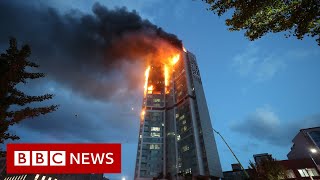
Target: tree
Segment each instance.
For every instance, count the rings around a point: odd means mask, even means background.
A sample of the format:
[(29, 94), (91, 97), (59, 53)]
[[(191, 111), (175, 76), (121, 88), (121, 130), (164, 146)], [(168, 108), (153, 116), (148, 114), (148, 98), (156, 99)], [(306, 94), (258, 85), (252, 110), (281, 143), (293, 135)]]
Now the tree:
[(28, 60), (31, 53), (31, 48), (27, 45), (23, 45), (21, 49), (17, 49), (17, 43), (15, 39), (11, 37), (10, 41), (10, 45), (6, 52), (0, 55), (0, 144), (4, 143), (6, 139), (16, 140), (20, 138), (16, 135), (12, 134), (8, 131), (9, 127), (20, 122), (25, 119), (32, 118), (49, 113), (55, 111), (58, 107), (57, 105), (53, 105), (40, 107), (29, 107), (30, 103), (44, 101), (52, 98), (54, 96), (51, 94), (46, 94), (39, 96), (33, 96), (27, 95), (23, 92), (17, 89), (17, 84), (22, 83), (26, 84), (30, 80), (41, 78), (45, 76), (43, 73), (39, 73), (27, 72), (25, 68), (38, 68), (38, 65)]
[(285, 169), (281, 166), (277, 160), (273, 159), (263, 159), (262, 161), (258, 163), (254, 163), (251, 161), (249, 162), (250, 166), (249, 167), (250, 175), (250, 179), (253, 180), (278, 180), (285, 176)]
[(301, 40), (306, 36), (316, 37), (319, 47), (320, 45), (320, 0), (202, 0), (210, 5), (209, 9), (219, 16), (221, 16), (230, 10), (233, 10), (232, 18), (226, 19), (226, 25), (230, 27), (229, 30), (234, 31), (246, 30), (244, 35), (252, 41), (261, 37), (270, 32), (274, 33), (279, 32), (289, 32), (286, 37), (294, 36)]

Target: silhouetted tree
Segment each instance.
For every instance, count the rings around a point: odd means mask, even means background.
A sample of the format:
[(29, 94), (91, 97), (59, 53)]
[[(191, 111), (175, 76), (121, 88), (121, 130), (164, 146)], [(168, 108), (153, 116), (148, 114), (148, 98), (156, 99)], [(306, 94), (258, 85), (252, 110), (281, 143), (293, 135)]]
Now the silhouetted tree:
[(257, 39), (270, 32), (275, 33), (285, 31), (289, 31), (286, 37), (293, 35), (302, 40), (305, 35), (315, 37), (320, 46), (320, 23), (319, 19), (320, 13), (320, 0), (256, 0), (252, 1), (246, 0), (203, 0), (211, 6), (208, 8), (219, 16), (221, 16), (230, 10), (233, 12), (232, 18), (226, 19), (226, 25), (230, 26), (229, 31), (235, 31), (246, 30), (245, 35), (247, 37), (251, 40)]
[(253, 180), (278, 180), (285, 176), (285, 170), (280, 164), (277, 160), (273, 159), (265, 159), (258, 163), (254, 163), (251, 161), (249, 162), (250, 166), (249, 165), (250, 175), (250, 179)]
[(32, 108), (34, 107), (28, 107), (29, 104), (35, 102), (39, 102), (50, 99), (54, 96), (51, 94), (47, 94), (39, 96), (33, 96), (27, 95), (23, 92), (17, 89), (17, 86), (20, 82), (25, 84), (30, 80), (44, 77), (45, 75), (42, 73), (35, 73), (26, 71), (26, 68), (38, 68), (38, 65), (28, 60), (31, 53), (30, 47), (27, 45), (23, 45), (21, 49), (17, 49), (17, 43), (15, 39), (11, 37), (10, 41), (10, 45), (6, 52), (0, 55), (0, 144), (4, 143), (6, 139), (16, 140), (20, 138), (16, 135), (12, 134), (8, 132), (9, 127), (20, 122), (21, 121), (28, 118), (32, 118), (52, 112), (56, 110), (58, 106), (54, 105)]

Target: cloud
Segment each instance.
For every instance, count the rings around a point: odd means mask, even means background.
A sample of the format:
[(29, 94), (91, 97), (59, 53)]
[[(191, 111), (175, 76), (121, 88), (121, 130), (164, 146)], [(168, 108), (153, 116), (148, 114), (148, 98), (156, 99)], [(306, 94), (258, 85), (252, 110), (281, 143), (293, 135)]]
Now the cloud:
[(286, 122), (280, 119), (276, 113), (268, 106), (264, 106), (266, 107), (261, 107), (256, 109), (256, 111), (250, 114), (243, 120), (239, 122), (231, 124), (231, 130), (248, 136), (257, 140), (261, 141), (265, 141), (271, 144), (281, 146), (286, 146), (290, 145), (293, 138), (298, 133), (300, 129), (311, 127), (320, 126), (320, 113), (316, 114), (306, 117), (301, 120), (297, 120), (291, 121)]
[(283, 70), (286, 66), (284, 59), (280, 56), (276, 54), (273, 54), (269, 52), (261, 50), (261, 49), (254, 45), (250, 45), (243, 53), (238, 54), (233, 58), (233, 62), (232, 66), (237, 72), (239, 74), (244, 77), (245, 77), (249, 76), (254, 78), (254, 80), (259, 82), (271, 79), (278, 73)]
[(48, 92), (52, 92), (56, 95), (54, 99), (37, 105), (44, 105), (52, 103), (59, 103), (60, 105), (59, 109), (55, 112), (32, 119), (27, 119), (9, 129), (21, 137), (21, 142), (120, 142), (125, 143), (137, 141), (137, 131), (139, 124), (139, 112), (130, 108), (134, 107), (134, 109), (139, 109), (142, 97), (140, 97), (138, 102), (136, 98), (128, 99), (122, 102), (103, 102), (85, 98), (73, 93), (70, 89), (67, 89), (54, 82), (46, 82), (42, 81), (38, 86), (26, 86), (24, 88), (35, 94), (42, 94)]

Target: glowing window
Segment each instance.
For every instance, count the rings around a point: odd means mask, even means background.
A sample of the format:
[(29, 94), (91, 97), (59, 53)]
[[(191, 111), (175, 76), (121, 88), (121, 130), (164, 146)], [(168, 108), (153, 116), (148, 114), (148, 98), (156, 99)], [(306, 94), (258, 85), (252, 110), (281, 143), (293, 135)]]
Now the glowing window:
[(309, 175), (312, 176), (319, 176), (319, 175), (315, 168), (308, 168), (307, 170)]
[(151, 127), (151, 131), (160, 131), (160, 127)]
[(159, 99), (153, 99), (153, 102), (161, 102), (161, 100)]
[(151, 132), (151, 137), (160, 137), (160, 133), (158, 132)]
[(304, 169), (298, 169), (298, 171), (301, 177), (309, 177), (309, 176), (308, 172)]
[(182, 125), (186, 124), (186, 120), (183, 120), (182, 124), (184, 124)]
[(35, 180), (37, 180), (38, 179), (40, 175), (38, 174), (37, 174), (34, 179)]
[(180, 139), (180, 135), (177, 135), (177, 141), (181, 140)]
[(185, 116), (183, 114), (180, 118), (179, 116), (179, 120), (185, 119), (184, 118)]
[(189, 150), (189, 146), (187, 145), (186, 145), (182, 147), (182, 151), (185, 152)]

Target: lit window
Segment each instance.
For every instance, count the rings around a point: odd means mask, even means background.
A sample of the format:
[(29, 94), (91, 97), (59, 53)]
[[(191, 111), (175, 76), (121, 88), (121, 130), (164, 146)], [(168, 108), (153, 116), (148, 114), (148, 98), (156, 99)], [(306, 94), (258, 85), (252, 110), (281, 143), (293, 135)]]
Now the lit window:
[(286, 173), (287, 178), (296, 178), (294, 173), (293, 170), (289, 169), (291, 170), (287, 170)]
[(142, 135), (140, 135), (140, 138), (142, 138)]
[(185, 173), (190, 174), (191, 174), (192, 170), (191, 172), (191, 168), (187, 168), (186, 170), (185, 168)]
[(35, 180), (37, 180), (38, 179), (40, 175), (38, 174), (37, 174), (34, 179)]
[(150, 148), (148, 149), (160, 149), (160, 145), (158, 144), (150, 144)]
[(186, 124), (186, 120), (185, 119), (182, 123), (183, 125)]
[(184, 118), (185, 116), (183, 114), (180, 118), (179, 116), (179, 120), (185, 119)]
[(308, 172), (304, 169), (298, 169), (298, 171), (301, 177), (309, 177), (309, 176)]
[(187, 145), (186, 145), (182, 147), (182, 151), (185, 152), (189, 150), (189, 146)]
[(154, 144), (151, 144), (150, 147), (150, 149), (154, 149)]
[(160, 127), (151, 127), (151, 131), (160, 131)]
[(307, 170), (309, 175), (312, 176), (319, 176), (319, 175), (316, 169), (314, 168), (308, 168)]
[(156, 132), (151, 132), (151, 137), (160, 137), (160, 133)]
[(177, 141), (181, 140), (180, 139), (180, 135), (177, 135)]
[(160, 99), (153, 99), (153, 102), (160, 102)]
[(172, 136), (176, 135), (172, 132), (167, 133), (167, 137), (168, 136), (174, 135)]
[(176, 118), (180, 117), (179, 116), (179, 114), (176, 114)]

